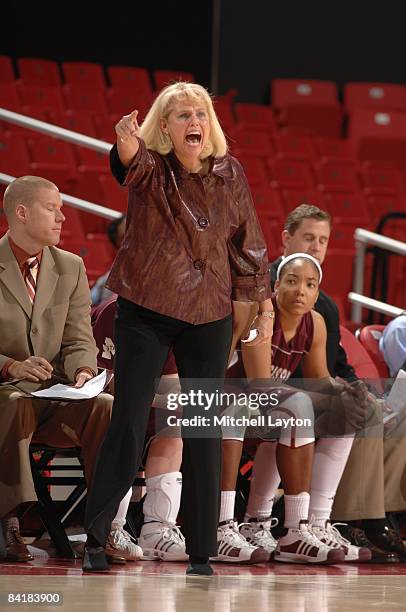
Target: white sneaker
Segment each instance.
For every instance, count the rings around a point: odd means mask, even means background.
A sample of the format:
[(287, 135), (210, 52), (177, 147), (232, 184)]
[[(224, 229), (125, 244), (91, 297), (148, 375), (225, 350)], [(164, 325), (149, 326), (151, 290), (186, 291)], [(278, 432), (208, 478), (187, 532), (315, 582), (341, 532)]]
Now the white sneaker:
[(314, 534), (307, 521), (300, 521), (299, 528), (289, 528), (287, 534), (281, 537), (278, 542), (274, 555), (274, 560), (282, 562), (295, 563), (326, 564), (332, 564), (344, 562), (344, 552), (339, 548), (332, 548), (321, 542)]
[(110, 563), (122, 563), (128, 561), (133, 561), (141, 559), (143, 556), (143, 552), (140, 546), (138, 546), (135, 539), (127, 532), (122, 528), (115, 528), (110, 531), (106, 546), (106, 554), (109, 559)]
[(249, 520), (250, 521), (241, 525), (240, 534), (244, 536), (248, 543), (254, 546), (263, 548), (271, 555), (276, 548), (277, 544), (277, 540), (272, 535), (271, 528), (276, 527), (278, 523), (278, 519), (269, 517), (265, 519), (261, 519), (253, 518)]
[(345, 538), (344, 538), (336, 527), (336, 525), (345, 525), (345, 523), (337, 523), (333, 524), (328, 520), (327, 520), (324, 527), (320, 527), (312, 526), (312, 530), (318, 539), (332, 548), (340, 548), (343, 550), (345, 557), (344, 561), (366, 562), (371, 560), (371, 551), (367, 548), (354, 546)]
[(269, 559), (269, 553), (263, 548), (248, 543), (244, 536), (240, 533), (239, 528), (246, 524), (238, 525), (234, 519), (221, 522), (218, 527), (218, 555), (209, 559), (213, 561), (244, 564), (251, 564), (267, 562)]
[(190, 557), (186, 554), (185, 547), (185, 539), (179, 528), (175, 524), (162, 522), (152, 522), (143, 524), (139, 539), (139, 543), (143, 551), (143, 559), (152, 560), (175, 561), (188, 561)]

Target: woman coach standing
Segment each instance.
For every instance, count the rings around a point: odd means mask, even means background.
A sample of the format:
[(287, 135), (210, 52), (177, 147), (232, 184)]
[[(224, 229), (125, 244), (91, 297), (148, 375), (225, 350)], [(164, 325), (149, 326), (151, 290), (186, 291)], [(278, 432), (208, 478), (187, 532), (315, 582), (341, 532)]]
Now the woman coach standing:
[[(155, 381), (160, 375), (169, 350), (173, 349), (184, 392), (196, 387), (196, 379), (204, 379), (199, 385), (206, 393), (215, 391), (224, 377), (232, 335), (232, 301), (259, 302), (261, 312), (272, 311), (266, 248), (243, 171), (236, 159), (227, 154), (227, 144), (207, 91), (197, 84), (179, 82), (164, 88), (154, 102), (141, 127), (137, 123), (137, 110), (123, 117), (116, 126), (117, 142), (111, 152), (111, 169), (118, 181), (129, 188), (126, 234), (107, 283), (108, 288), (118, 294), (116, 328), (115, 397), (111, 424), (99, 456), (89, 496), (86, 515), (88, 539), (85, 551), (84, 571), (108, 570), (103, 548), (118, 505), (132, 483), (140, 462), (149, 410), (154, 393)], [(196, 429), (183, 432), (183, 524), (190, 563), (187, 573), (213, 574), (207, 558), (216, 554), (221, 442), (221, 432)], [(272, 332), (272, 315), (258, 317), (259, 343), (268, 340)], [(188, 405), (183, 412), (186, 417), (196, 413)], [(200, 406), (200, 414), (209, 414)]]

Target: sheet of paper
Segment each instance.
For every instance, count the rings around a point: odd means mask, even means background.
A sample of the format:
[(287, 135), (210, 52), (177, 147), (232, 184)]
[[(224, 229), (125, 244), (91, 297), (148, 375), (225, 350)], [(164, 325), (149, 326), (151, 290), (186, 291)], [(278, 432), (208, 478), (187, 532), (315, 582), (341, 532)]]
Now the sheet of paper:
[(34, 392), (31, 395), (38, 398), (52, 400), (70, 401), (88, 399), (94, 398), (103, 391), (108, 381), (107, 376), (107, 370), (103, 370), (100, 374), (91, 379), (81, 388), (76, 388), (70, 385), (56, 384), (49, 388)]
[(387, 406), (393, 411), (398, 413), (402, 412), (406, 410), (406, 373), (404, 370), (400, 369), (391, 389), (388, 397), (386, 401)]

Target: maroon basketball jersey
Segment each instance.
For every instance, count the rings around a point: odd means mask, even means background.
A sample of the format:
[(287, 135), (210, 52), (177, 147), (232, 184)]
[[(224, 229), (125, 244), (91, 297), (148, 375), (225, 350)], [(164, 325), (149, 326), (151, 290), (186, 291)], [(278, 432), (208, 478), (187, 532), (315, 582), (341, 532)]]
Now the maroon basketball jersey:
[[(294, 336), (289, 342), (286, 342), (283, 331), (281, 327), (278, 307), (276, 301), (274, 294), (272, 298), (275, 313), (274, 326), (272, 340), (272, 354), (270, 378), (273, 380), (286, 381), (296, 369), (304, 355), (309, 352), (313, 341), (314, 329), (313, 318), (311, 312), (307, 313), (303, 316)], [(245, 374), (240, 355), (238, 362), (227, 371), (227, 377), (232, 378), (240, 378), (245, 377)]]
[[(92, 310), (91, 320), (92, 320), (93, 333), (99, 352), (97, 359), (99, 367), (106, 368), (110, 370), (114, 370), (115, 345), (114, 344), (114, 324), (116, 312), (116, 296), (103, 302)], [(176, 363), (171, 349), (163, 368), (162, 375), (177, 373)]]

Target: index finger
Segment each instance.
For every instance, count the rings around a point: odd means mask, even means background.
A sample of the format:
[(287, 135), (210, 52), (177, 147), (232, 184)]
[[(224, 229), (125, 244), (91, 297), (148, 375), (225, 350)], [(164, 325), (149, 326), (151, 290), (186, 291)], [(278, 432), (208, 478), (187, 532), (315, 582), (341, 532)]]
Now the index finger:
[(38, 357), (39, 362), (42, 367), (50, 373), (53, 371), (53, 367), (46, 359), (42, 357)]
[(137, 122), (137, 118), (138, 114), (139, 111), (135, 109), (136, 110), (133, 110), (130, 114), (130, 119), (133, 121)]

